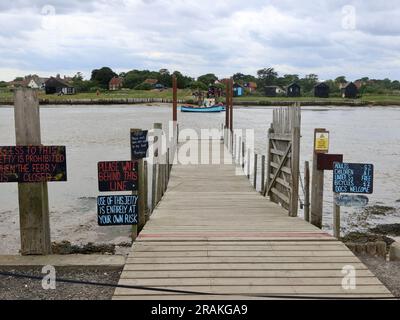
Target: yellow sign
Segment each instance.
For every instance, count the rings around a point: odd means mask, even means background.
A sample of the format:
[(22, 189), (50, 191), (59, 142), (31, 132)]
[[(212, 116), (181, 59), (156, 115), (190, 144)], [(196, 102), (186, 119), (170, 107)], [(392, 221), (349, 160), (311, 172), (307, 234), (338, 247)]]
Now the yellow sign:
[(315, 151), (318, 152), (328, 152), (329, 150), (329, 132), (316, 132), (315, 141)]

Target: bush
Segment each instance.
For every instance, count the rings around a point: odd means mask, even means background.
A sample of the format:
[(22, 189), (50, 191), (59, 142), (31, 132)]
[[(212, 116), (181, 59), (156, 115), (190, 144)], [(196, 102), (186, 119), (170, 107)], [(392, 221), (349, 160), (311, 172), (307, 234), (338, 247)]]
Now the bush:
[(105, 92), (106, 90), (104, 88), (98, 87), (91, 87), (90, 90), (90, 92), (97, 92), (97, 91), (101, 92)]
[(153, 86), (151, 84), (147, 83), (142, 83), (138, 85), (135, 88), (135, 90), (146, 90), (148, 91), (153, 89)]

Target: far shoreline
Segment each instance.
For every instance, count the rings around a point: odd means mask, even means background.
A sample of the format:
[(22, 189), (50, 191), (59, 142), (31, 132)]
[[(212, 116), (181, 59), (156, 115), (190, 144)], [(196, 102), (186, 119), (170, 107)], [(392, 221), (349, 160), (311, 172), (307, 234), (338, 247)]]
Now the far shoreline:
[[(243, 97), (239, 99), (234, 99), (234, 105), (241, 107), (266, 107), (287, 106), (291, 106), (296, 103), (300, 104), (300, 106), (326, 106), (337, 107), (341, 106), (356, 107), (400, 107), (400, 101), (380, 100), (373, 101), (357, 99), (359, 100), (345, 100), (341, 101), (337, 99), (312, 100), (300, 99), (285, 100), (263, 99), (258, 100), (254, 99), (246, 101)], [(48, 105), (77, 106), (102, 105), (149, 105), (172, 104), (172, 99), (150, 98), (130, 98), (120, 99), (112, 98), (110, 99), (39, 99), (39, 104), (44, 106)], [(10, 99), (5, 100), (0, 100), (0, 107), (12, 106), (14, 102)], [(188, 104), (192, 104), (193, 100), (178, 100), (178, 105)]]

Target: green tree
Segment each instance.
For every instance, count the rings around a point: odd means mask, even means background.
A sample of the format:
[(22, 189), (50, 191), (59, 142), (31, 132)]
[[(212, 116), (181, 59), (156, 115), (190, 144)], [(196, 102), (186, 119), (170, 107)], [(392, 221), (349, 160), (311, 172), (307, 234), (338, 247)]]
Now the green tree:
[(314, 74), (308, 74), (310, 75), (306, 75), (305, 78), (301, 79), (298, 81), (300, 86), (301, 86), (304, 93), (309, 94), (311, 93), (314, 87), (318, 82), (318, 75)]
[(189, 87), (190, 85), (194, 80), (194, 79), (183, 75), (183, 74), (178, 71), (174, 71), (173, 75), (175, 75), (177, 79), (177, 87), (180, 89), (184, 89)]
[(282, 77), (279, 77), (276, 82), (277, 85), (282, 86), (287, 86), (291, 84), (299, 81), (300, 80), (299, 75), (295, 74), (286, 74)]
[(337, 84), (346, 84), (347, 82), (346, 77), (344, 76), (340, 76), (336, 78), (335, 81)]
[(200, 81), (194, 81), (190, 83), (189, 86), (191, 90), (197, 90), (206, 91), (208, 90), (208, 86), (202, 82)]
[(218, 81), (218, 77), (214, 74), (210, 73), (208, 74), (203, 75), (199, 77), (198, 77), (197, 81), (204, 83), (207, 87), (212, 84), (214, 84), (217, 79)]
[(107, 67), (104, 67), (100, 69), (96, 69), (92, 71), (91, 80), (97, 82), (100, 87), (103, 88), (108, 88), (110, 80), (117, 75), (111, 68)]
[(242, 73), (237, 73), (233, 75), (233, 80), (238, 83), (242, 84), (250, 82), (257, 82), (257, 78), (255, 76), (251, 75), (246, 75)]
[(275, 68), (265, 68), (257, 71), (258, 80), (257, 83), (259, 88), (264, 88), (262, 87), (269, 86), (275, 84), (276, 80), (277, 80), (278, 74), (274, 69)]

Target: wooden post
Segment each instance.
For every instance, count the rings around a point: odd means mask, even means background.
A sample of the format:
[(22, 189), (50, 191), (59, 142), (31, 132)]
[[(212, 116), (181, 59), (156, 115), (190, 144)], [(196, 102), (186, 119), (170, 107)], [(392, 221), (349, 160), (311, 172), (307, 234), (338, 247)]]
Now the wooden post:
[(227, 129), (224, 125), (224, 146), (227, 147)]
[(311, 223), (319, 228), (322, 228), (323, 208), (323, 200), (324, 178), (324, 171), (318, 170), (317, 165), (317, 155), (315, 143), (315, 137), (318, 132), (327, 132), (326, 129), (315, 129), (314, 136), (314, 147), (313, 156), (312, 177), (311, 200)]
[(176, 137), (177, 135), (176, 139), (176, 143), (178, 146), (179, 140), (179, 125), (180, 124), (176, 123)]
[(250, 149), (247, 149), (247, 165), (246, 163), (247, 167), (247, 177), (250, 181), (250, 162), (251, 160), (250, 157), (251, 159), (250, 155), (251, 151), (250, 153)]
[(242, 166), (243, 171), (245, 167), (245, 143), (246, 142), (242, 141), (242, 156), (241, 154), (242, 160), (241, 164)]
[[(164, 166), (162, 162), (162, 150), (159, 149), (158, 152), (158, 160), (157, 173), (158, 171), (157, 180), (157, 204), (159, 203), (163, 195), (163, 187), (162, 189), (163, 184), (164, 170), (163, 172)], [(162, 124), (160, 124), (158, 129), (162, 130)], [(162, 137), (163, 136), (158, 136), (159, 141), (161, 141)], [(161, 149), (161, 144), (160, 147)]]
[(242, 148), (241, 150), (242, 146), (242, 137), (239, 136), (238, 146), (237, 159), (237, 163), (240, 167), (241, 163), (241, 158), (242, 150), (241, 152)]
[(169, 148), (167, 149), (167, 153), (166, 157), (167, 157), (165, 164), (165, 187), (164, 185), (165, 191), (167, 191), (169, 178)]
[[(154, 157), (153, 161), (152, 188), (152, 212), (153, 212), (158, 203), (158, 195), (159, 167), (159, 149), (155, 147), (153, 157)], [(160, 123), (154, 123), (153, 128), (156, 133), (158, 130), (162, 130), (162, 124)], [(154, 138), (154, 143), (156, 143), (160, 141), (160, 137), (156, 134)]]
[(261, 193), (265, 192), (264, 191), (265, 185), (265, 162), (266, 158), (265, 155), (262, 155), (261, 160)]
[(155, 162), (155, 159), (153, 159), (152, 170), (152, 182), (151, 201), (151, 213), (153, 212), (156, 206), (156, 196), (157, 172), (157, 166)]
[(296, 124), (295, 116), (297, 118), (297, 113), (293, 113), (293, 117), (292, 122), (294, 124), (292, 130), (292, 147), (291, 154), (292, 152), (291, 161), (291, 169), (292, 175), (291, 190), (290, 205), (289, 212), (289, 216), (294, 217), (298, 217), (299, 189), (299, 181), (300, 173), (299, 169), (300, 159), (300, 126)]
[(177, 120), (177, 79), (175, 73), (172, 77), (173, 91), (173, 120), (176, 124)]
[(236, 134), (233, 135), (232, 151), (232, 157), (235, 161), (236, 159), (236, 152), (237, 148), (236, 141)]
[(233, 132), (233, 91), (234, 93), (233, 86), (233, 78), (231, 78), (229, 82), (230, 82), (230, 97), (229, 102), (230, 100), (229, 117), (229, 127), (231, 132)]
[[(138, 189), (137, 193), (139, 198), (138, 201), (138, 225), (132, 227), (137, 227), (136, 230), (136, 237), (140, 232), (143, 228), (146, 222), (146, 201), (145, 196), (146, 198), (145, 184), (144, 161), (144, 159), (142, 159), (136, 160), (132, 158), (132, 161), (137, 161), (138, 163)], [(141, 129), (131, 129), (131, 133), (135, 132), (142, 131)], [(133, 233), (135, 233), (135, 230), (133, 230)]]
[(254, 154), (254, 169), (253, 173), (254, 171), (253, 178), (253, 184), (256, 191), (257, 189), (257, 172), (258, 160), (258, 156), (255, 152)]
[(310, 222), (310, 168), (309, 163), (307, 160), (305, 163), (304, 182), (305, 192), (304, 211), (304, 217), (307, 222)]
[[(20, 223), (21, 255), (46, 255), (51, 254), (49, 211), (47, 183), (18, 183), (19, 211)], [(31, 89), (19, 89), (15, 91), (14, 100), (14, 114), (15, 120), (16, 146), (41, 145), (40, 120), (40, 113), (37, 92)]]
[(272, 159), (271, 148), (272, 150), (271, 136), (274, 132), (272, 123), (270, 127), (268, 130), (268, 135), (267, 154), (267, 161), (266, 176), (263, 194), (265, 196), (269, 196), (269, 194), (267, 194), (267, 190), (268, 191), (271, 179), (271, 165)]
[(226, 99), (225, 106), (226, 104), (225, 121), (225, 126), (228, 130), (229, 129), (230, 121), (229, 117), (230, 115), (230, 110), (229, 112), (230, 106), (230, 80), (226, 81)]
[(144, 164), (144, 183), (145, 183), (144, 187), (145, 197), (144, 195), (145, 201), (145, 222), (149, 221), (150, 217), (150, 212), (148, 204), (148, 163), (145, 159)]
[(335, 201), (336, 197), (340, 194), (334, 193), (333, 194), (333, 227), (334, 237), (338, 239), (340, 238), (341, 219), (340, 206), (336, 205)]
[(167, 177), (166, 181), (167, 179), (167, 184), (168, 184), (170, 177), (170, 169), (171, 171), (170, 162), (170, 148), (168, 148), (167, 151), (167, 162), (166, 160), (167, 166), (167, 172), (166, 177)]

